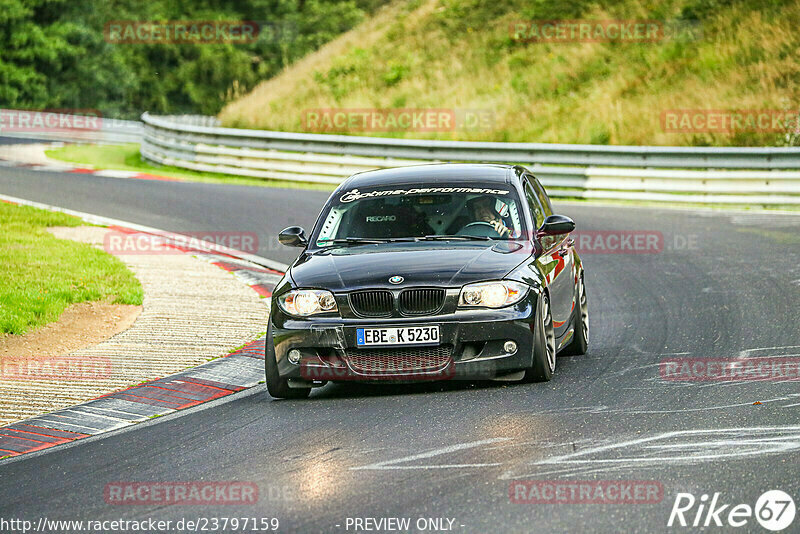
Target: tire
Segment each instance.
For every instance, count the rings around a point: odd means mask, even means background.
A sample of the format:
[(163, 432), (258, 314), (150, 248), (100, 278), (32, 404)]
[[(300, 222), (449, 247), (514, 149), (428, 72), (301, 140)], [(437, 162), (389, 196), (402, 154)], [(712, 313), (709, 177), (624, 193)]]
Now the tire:
[(574, 311), (573, 326), (575, 332), (573, 338), (570, 342), (561, 352), (566, 355), (582, 355), (586, 354), (588, 348), (589, 324), (588, 307), (583, 272), (579, 278), (578, 297), (576, 301), (576, 306)]
[(312, 388), (290, 388), (288, 384), (288, 379), (280, 377), (277, 366), (272, 335), (272, 327), (270, 323), (267, 333), (265, 343), (265, 378), (268, 392), (273, 398), (282, 399), (306, 399), (310, 394)]
[(539, 301), (537, 312), (536, 325), (534, 330), (533, 355), (533, 363), (531, 367), (526, 369), (523, 381), (528, 382), (539, 382), (551, 380), (555, 369), (556, 357), (555, 337), (549, 299), (547, 294), (543, 293)]

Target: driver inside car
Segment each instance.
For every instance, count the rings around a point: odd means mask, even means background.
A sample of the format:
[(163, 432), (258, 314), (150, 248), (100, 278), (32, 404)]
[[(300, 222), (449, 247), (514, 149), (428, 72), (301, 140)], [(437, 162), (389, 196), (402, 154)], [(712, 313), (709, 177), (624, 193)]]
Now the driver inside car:
[(511, 229), (507, 227), (503, 221), (501, 215), (495, 210), (496, 201), (494, 197), (484, 196), (470, 200), (467, 205), (475, 222), (484, 222), (490, 224), (499, 235), (501, 237), (511, 237)]

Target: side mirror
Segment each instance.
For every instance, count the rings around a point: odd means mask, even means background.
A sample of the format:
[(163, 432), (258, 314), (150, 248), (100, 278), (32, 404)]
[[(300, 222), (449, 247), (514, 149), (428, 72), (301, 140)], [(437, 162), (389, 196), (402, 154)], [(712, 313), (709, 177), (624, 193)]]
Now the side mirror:
[(542, 225), (537, 231), (537, 237), (550, 236), (571, 233), (575, 228), (575, 223), (571, 218), (561, 215), (551, 215), (546, 218)]
[(303, 228), (298, 226), (290, 226), (281, 231), (278, 236), (278, 240), (282, 245), (294, 247), (305, 247), (308, 242)]

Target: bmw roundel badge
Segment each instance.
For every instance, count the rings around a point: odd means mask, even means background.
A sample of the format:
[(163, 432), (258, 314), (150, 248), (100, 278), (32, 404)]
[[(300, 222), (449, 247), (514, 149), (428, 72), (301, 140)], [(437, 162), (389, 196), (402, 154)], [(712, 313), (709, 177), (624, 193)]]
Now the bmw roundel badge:
[(399, 284), (403, 282), (404, 280), (403, 276), (396, 275), (389, 278), (389, 282), (392, 284)]

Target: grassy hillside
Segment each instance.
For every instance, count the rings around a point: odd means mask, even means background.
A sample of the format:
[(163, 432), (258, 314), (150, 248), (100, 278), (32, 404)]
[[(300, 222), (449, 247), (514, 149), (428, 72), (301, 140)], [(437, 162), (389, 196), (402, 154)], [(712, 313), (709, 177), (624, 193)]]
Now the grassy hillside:
[[(227, 126), (303, 132), (304, 110), (322, 108), (441, 108), (489, 110), (493, 118), (491, 128), (450, 132), (374, 132), (369, 134), (423, 138), (566, 143), (680, 145), (785, 145), (786, 133), (740, 131), (735, 133), (666, 132), (662, 126), (661, 113), (672, 109), (763, 110), (800, 109), (800, 2), (771, 0), (614, 0), (555, 2), (544, 0), (415, 0), (393, 2), (349, 32), (260, 85), (249, 94), (225, 107), (219, 116)], [(638, 19), (668, 21), (693, 29), (656, 42), (522, 42), (512, 37), (509, 25), (518, 21), (547, 19)], [(797, 144), (797, 134), (787, 142)]]

